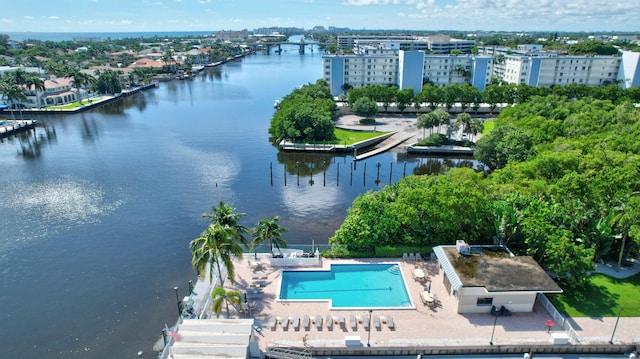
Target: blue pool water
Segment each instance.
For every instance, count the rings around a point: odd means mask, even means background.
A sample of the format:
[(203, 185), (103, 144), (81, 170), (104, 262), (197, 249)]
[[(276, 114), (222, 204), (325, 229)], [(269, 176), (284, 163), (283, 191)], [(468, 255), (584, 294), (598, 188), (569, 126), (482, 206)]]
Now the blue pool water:
[(280, 292), (280, 300), (330, 300), (333, 308), (411, 308), (412, 306), (399, 266), (395, 264), (332, 264), (329, 270), (283, 271)]

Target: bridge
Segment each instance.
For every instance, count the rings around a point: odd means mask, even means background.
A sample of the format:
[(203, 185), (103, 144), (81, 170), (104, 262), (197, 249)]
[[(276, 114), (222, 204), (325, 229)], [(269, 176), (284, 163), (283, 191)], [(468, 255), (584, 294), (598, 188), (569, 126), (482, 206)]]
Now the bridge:
[(307, 46), (311, 46), (311, 51), (313, 52), (312, 46), (315, 45), (320, 46), (324, 46), (331, 45), (331, 43), (309, 42), (289, 42), (283, 41), (285, 42), (275, 42), (269, 43), (253, 44), (252, 47), (255, 50), (260, 47), (264, 47), (269, 54), (271, 49), (277, 47), (276, 53), (280, 54), (283, 51), (281, 47), (283, 45), (289, 45), (298, 46), (299, 48), (298, 50), (300, 54), (304, 54)]

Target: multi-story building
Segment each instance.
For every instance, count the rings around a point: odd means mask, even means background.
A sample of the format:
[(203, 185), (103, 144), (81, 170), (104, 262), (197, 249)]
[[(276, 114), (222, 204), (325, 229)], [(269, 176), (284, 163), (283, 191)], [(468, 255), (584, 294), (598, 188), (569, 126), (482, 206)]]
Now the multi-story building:
[(422, 84), (430, 83), (442, 86), (454, 83), (468, 83), (482, 91), (493, 77), (508, 83), (550, 87), (556, 85), (579, 84), (591, 86), (602, 86), (618, 83), (624, 88), (640, 86), (640, 53), (626, 51), (620, 56), (562, 56), (552, 52), (542, 52), (537, 46), (525, 46), (516, 50), (500, 48), (481, 48), (481, 55), (446, 55), (426, 54), (421, 51), (405, 51), (392, 48), (368, 48), (353, 55), (323, 55), (323, 76), (330, 84), (332, 93), (336, 96), (343, 92), (345, 83), (355, 88), (371, 85), (393, 84), (402, 89), (412, 87), (415, 93), (421, 90)]
[(492, 58), (487, 56), (455, 55), (432, 55), (419, 51), (408, 51), (388, 49), (368, 49), (357, 55), (323, 55), (323, 77), (329, 83), (333, 95), (336, 96), (344, 92), (345, 85), (358, 88), (370, 85), (398, 85), (400, 89), (412, 88), (415, 94), (421, 90), (424, 83), (431, 83), (443, 86), (450, 83), (470, 83), (482, 90), (490, 80)]
[(465, 53), (470, 53), (475, 44), (474, 40), (467, 40), (455, 39), (445, 35), (432, 35), (425, 37), (402, 35), (381, 36), (375, 35), (339, 35), (337, 39), (339, 49), (343, 51), (353, 49), (358, 53), (361, 48), (372, 47), (383, 47), (399, 49), (407, 51), (422, 51), (436, 53), (449, 53), (453, 50), (459, 50)]

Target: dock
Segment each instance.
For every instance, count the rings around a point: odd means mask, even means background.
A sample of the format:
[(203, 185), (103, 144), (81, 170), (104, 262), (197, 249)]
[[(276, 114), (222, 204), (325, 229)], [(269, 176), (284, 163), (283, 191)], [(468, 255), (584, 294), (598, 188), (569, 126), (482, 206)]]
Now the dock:
[(7, 120), (0, 122), (0, 137), (5, 137), (10, 136), (17, 133), (29, 130), (35, 128), (36, 124), (36, 120)]

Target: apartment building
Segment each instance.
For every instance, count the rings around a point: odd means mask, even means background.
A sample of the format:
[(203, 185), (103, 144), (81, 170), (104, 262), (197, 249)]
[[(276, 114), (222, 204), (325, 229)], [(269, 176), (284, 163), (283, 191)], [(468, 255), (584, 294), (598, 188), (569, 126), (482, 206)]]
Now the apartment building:
[(469, 83), (481, 90), (489, 83), (492, 65), (492, 57), (486, 56), (456, 55), (436, 55), (426, 54), (421, 51), (408, 51), (389, 49), (367, 49), (360, 54), (348, 55), (323, 55), (323, 77), (329, 84), (333, 95), (337, 96), (342, 93), (345, 85), (357, 88), (372, 85), (396, 85), (401, 89), (412, 88), (415, 94), (420, 91), (424, 83), (432, 83), (441, 86), (452, 83)]
[(373, 47), (382, 47), (408, 51), (424, 51), (426, 52), (448, 54), (453, 50), (458, 50), (464, 53), (470, 53), (475, 44), (474, 40), (465, 40), (452, 38), (446, 35), (414, 36), (402, 35), (388, 36), (366, 35), (342, 35), (337, 38), (339, 49), (344, 51), (353, 49), (358, 53), (360, 48)]

